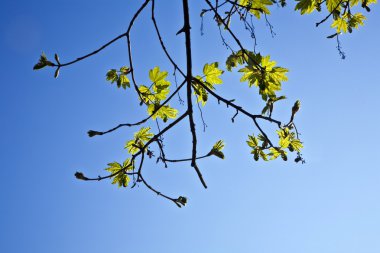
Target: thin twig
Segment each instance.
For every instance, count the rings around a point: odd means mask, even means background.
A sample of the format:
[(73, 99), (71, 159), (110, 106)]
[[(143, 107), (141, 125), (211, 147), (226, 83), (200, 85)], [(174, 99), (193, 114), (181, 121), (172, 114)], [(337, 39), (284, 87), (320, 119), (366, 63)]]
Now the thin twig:
[(171, 100), (176, 93), (178, 93), (181, 88), (185, 85), (186, 81), (185, 79), (177, 88), (161, 105), (150, 115), (144, 119), (135, 123), (126, 123), (120, 124), (117, 126), (106, 131), (102, 132), (95, 131), (91, 130), (88, 132), (91, 137), (97, 135), (103, 135), (114, 131), (122, 127), (126, 127), (124, 126), (130, 127), (140, 125), (144, 123), (151, 118), (165, 105)]

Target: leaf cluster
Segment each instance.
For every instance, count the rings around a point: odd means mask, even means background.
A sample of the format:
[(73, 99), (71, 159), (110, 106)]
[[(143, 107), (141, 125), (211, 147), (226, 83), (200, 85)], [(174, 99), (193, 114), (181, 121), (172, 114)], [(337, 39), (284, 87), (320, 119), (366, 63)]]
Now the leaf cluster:
[(271, 99), (274, 101), (276, 100), (276, 92), (281, 90), (282, 82), (288, 80), (286, 74), (288, 71), (288, 69), (278, 66), (276, 66), (276, 62), (270, 60), (270, 56), (263, 56), (259, 53), (255, 53), (251, 51), (244, 50), (240, 50), (236, 53), (233, 53), (228, 57), (226, 62), (227, 70), (231, 71), (231, 69), (240, 65), (245, 65), (238, 70), (243, 74), (240, 80), (242, 82), (248, 81), (249, 87), (255, 86), (259, 88), (259, 93), (264, 101)]
[(213, 155), (219, 157), (219, 158), (224, 159), (225, 157), (223, 151), (222, 153), (223, 148), (224, 150), (225, 144), (222, 140), (220, 140), (216, 142), (213, 146), (211, 150), (208, 154), (209, 155)]
[(318, 0), (295, 0), (298, 2), (295, 7), (295, 9), (300, 11), (301, 15), (314, 13), (312, 12), (316, 11), (321, 12), (323, 3), (325, 4), (326, 10), (330, 13), (327, 17), (317, 24), (317, 26), (322, 23), (326, 21), (332, 15), (333, 21), (331, 27), (335, 29), (336, 33), (329, 36), (326, 38), (332, 38), (342, 33), (352, 33), (354, 29), (358, 29), (360, 25), (364, 25), (364, 20), (367, 18), (360, 12), (353, 13), (354, 7), (359, 5), (368, 12), (370, 11), (369, 5), (373, 4), (377, 2), (377, 0), (328, 0), (324, 1)]
[(195, 76), (196, 81), (193, 81), (192, 85), (193, 85), (195, 95), (197, 96), (197, 101), (202, 103), (204, 107), (208, 99), (208, 94), (206, 90), (201, 84), (202, 84), (212, 90), (216, 89), (215, 88), (214, 85), (219, 85), (223, 83), (222, 79), (220, 77), (224, 72), (225, 71), (219, 69), (219, 62), (215, 62), (210, 64), (206, 63), (203, 68), (203, 76), (199, 75)]
[(265, 161), (274, 160), (280, 157), (285, 161), (288, 161), (287, 151), (293, 152), (295, 151), (300, 152), (303, 146), (302, 142), (296, 137), (296, 132), (290, 131), (290, 127), (285, 127), (276, 131), (279, 137), (278, 146), (270, 146), (267, 137), (263, 136), (262, 134), (258, 134), (257, 137), (253, 134), (248, 136), (247, 144), (251, 149), (251, 154), (253, 154), (254, 160), (258, 162), (259, 158)]
[(139, 85), (140, 98), (141, 102), (147, 106), (148, 115), (152, 115), (152, 119), (161, 118), (165, 122), (169, 119), (174, 119), (177, 117), (178, 111), (177, 109), (170, 107), (170, 105), (161, 105), (162, 101), (165, 100), (170, 92), (170, 87), (171, 83), (166, 79), (168, 75), (168, 71), (160, 71), (160, 68), (157, 66), (149, 71), (149, 78), (152, 83), (151, 83), (150, 87), (143, 85)]
[(112, 180), (112, 184), (117, 184), (119, 188), (120, 187), (127, 187), (130, 181), (130, 179), (128, 175), (127, 174), (128, 171), (132, 171), (134, 170), (134, 166), (130, 158), (127, 158), (123, 163), (123, 164), (116, 162), (109, 163), (107, 168), (105, 170), (109, 172), (110, 172)]
[(149, 127), (142, 127), (140, 130), (134, 133), (134, 138), (126, 143), (125, 148), (131, 155), (135, 154), (144, 148), (145, 144), (155, 135), (149, 131), (152, 129)]
[(130, 68), (124, 66), (119, 69), (120, 70), (113, 69), (109, 70), (106, 75), (106, 80), (111, 82), (111, 84), (116, 83), (116, 84), (118, 88), (123, 87), (121, 88), (125, 89), (130, 87), (130, 81), (127, 76), (130, 72)]

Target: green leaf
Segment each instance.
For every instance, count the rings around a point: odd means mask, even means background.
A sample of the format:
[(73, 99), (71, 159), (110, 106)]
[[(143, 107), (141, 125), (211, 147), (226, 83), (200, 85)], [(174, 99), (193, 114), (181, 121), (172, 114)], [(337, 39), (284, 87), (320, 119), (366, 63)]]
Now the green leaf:
[[(148, 107), (148, 115), (152, 115), (153, 114), (152, 119), (160, 118), (165, 122), (169, 119), (173, 119), (177, 117), (178, 111), (178, 110), (173, 108), (168, 105), (166, 105), (162, 106), (159, 110), (160, 104), (158, 103), (154, 104), (150, 104)], [(156, 112), (155, 114), (152, 113)]]
[(116, 69), (112, 69), (108, 71), (106, 75), (106, 80), (111, 82), (112, 83), (117, 82), (118, 78), (117, 70)]
[(209, 155), (214, 155), (222, 159), (224, 159), (224, 157), (225, 157), (223, 152), (222, 151), (225, 146), (224, 142), (221, 140), (220, 140), (216, 142), (209, 153)]
[[(193, 84), (194, 92), (197, 97), (197, 102), (201, 102), (203, 107), (205, 105), (208, 99), (208, 94), (206, 90), (198, 82), (194, 81)], [(208, 86), (207, 84), (203, 82), (202, 78), (199, 76), (194, 77), (200, 82), (206, 86)]]
[(252, 148), (257, 148), (255, 147), (259, 146), (258, 139), (253, 135), (248, 135), (248, 141), (246, 141), (249, 147), (250, 146)]
[(151, 103), (155, 102), (156, 98), (155, 96), (148, 87), (144, 85), (140, 85), (138, 88), (141, 96), (140, 100), (141, 98), (145, 104), (148, 105)]
[(348, 24), (346, 20), (343, 18), (339, 17), (332, 23), (331, 27), (334, 28), (336, 28), (336, 32), (339, 33), (343, 32), (346, 33), (348, 29)]
[(284, 128), (276, 131), (279, 137), (279, 144), (281, 148), (287, 148), (289, 146), (290, 142), (291, 135), (289, 134), (289, 130), (288, 128)]
[(293, 148), (291, 149), (297, 150), (295, 151), (300, 152), (303, 147), (303, 146), (302, 142), (298, 139), (293, 139), (292, 141), (291, 139), (290, 146), (288, 146)]
[(140, 151), (144, 146), (154, 135), (154, 134), (150, 132), (151, 127), (142, 127), (140, 130), (134, 133), (134, 139), (127, 142), (125, 146), (125, 149), (127, 149), (128, 153), (132, 154), (132, 155)]
[[(358, 13), (352, 14), (349, 10), (348, 12), (344, 12), (341, 16), (339, 12), (337, 12), (334, 16), (334, 21), (331, 26), (331, 27), (336, 29), (337, 34), (342, 33), (347, 33), (347, 32), (351, 33), (353, 28), (357, 29), (360, 25), (364, 25), (364, 21), (366, 18), (362, 13)], [(364, 8), (369, 9), (367, 5), (366, 4)], [(332, 34), (329, 38), (334, 36)]]
[(117, 82), (117, 86), (120, 87), (120, 86), (124, 88), (125, 90), (128, 87), (130, 87), (130, 81), (127, 77), (126, 75), (122, 74), (120, 74), (118, 79)]
[(170, 93), (169, 86), (162, 86), (156, 87), (158, 86), (154, 85), (153, 88), (155, 92), (154, 97), (155, 97), (155, 101), (161, 101), (166, 99), (168, 94)]
[[(265, 115), (268, 111), (269, 109), (270, 111), (271, 105), (270, 104), (266, 104), (266, 105), (262, 110), (262, 115)], [(269, 113), (268, 114), (269, 116)]]
[(264, 151), (260, 149), (259, 154), (261, 158), (265, 161), (269, 161), (268, 160), (267, 153), (266, 155)]
[(198, 81), (193, 81), (192, 84), (194, 91), (194, 92), (197, 97), (197, 102), (201, 102), (203, 107), (205, 105), (208, 99), (208, 93), (204, 87), (199, 83), (201, 83), (205, 86), (210, 89), (214, 89), (214, 85), (222, 84), (222, 80), (220, 79), (220, 75), (224, 72), (218, 68), (218, 64), (219, 63), (215, 62), (210, 64), (206, 63), (204, 66), (203, 70), (204, 78), (198, 75), (194, 78)]
[(149, 73), (149, 78), (151, 81), (153, 83), (158, 86), (166, 85), (170, 85), (170, 81), (169, 83), (166, 79), (165, 81), (166, 76), (167, 78), (168, 72), (164, 71), (161, 72), (158, 66), (154, 67), (156, 68), (150, 70)]
[(153, 103), (160, 103), (160, 101), (165, 100), (170, 92), (169, 88), (171, 83), (165, 79), (169, 73), (165, 71), (160, 71), (159, 67), (155, 67), (155, 68), (150, 70), (149, 73), (149, 77), (152, 82), (151, 88), (148, 87), (144, 85), (139, 86), (139, 90), (141, 94), (141, 98), (146, 105), (149, 105)]
[(118, 173), (112, 177), (113, 179), (112, 184), (118, 184), (118, 187), (127, 187), (130, 180), (130, 178), (124, 173), (125, 171), (121, 164), (120, 164), (116, 162), (112, 162), (114, 163), (109, 163), (107, 168), (104, 170), (106, 170), (111, 173), (109, 174), (113, 174)]
[(270, 160), (274, 160), (275, 159), (281, 155), (281, 149), (276, 147), (277, 148), (272, 147), (270, 148), (269, 149), (270, 153), (268, 153), (268, 156), (270, 156)]
[(54, 64), (52, 62), (48, 61), (48, 60), (44, 52), (42, 52), (42, 54), (40, 56), (38, 63), (34, 65), (33, 70), (38, 70), (43, 68), (47, 66), (54, 66)]
[(317, 3), (315, 0), (295, 0), (298, 1), (297, 5), (295, 6), (295, 10), (300, 10), (302, 16), (304, 14), (309, 14), (313, 12)]
[(135, 141), (136, 140), (140, 140), (146, 142), (150, 140), (154, 135), (154, 134), (150, 132), (151, 128), (149, 127), (142, 127), (139, 131), (134, 134)]
[(140, 151), (140, 148), (143, 148), (144, 144), (141, 140), (139, 141), (133, 140), (131, 140), (127, 142), (125, 146), (125, 149), (127, 149), (128, 153), (133, 155), (134, 154), (135, 154)]
[(326, 5), (327, 9), (329, 12), (333, 12), (335, 10), (340, 11), (341, 9), (340, 2), (341, 4), (342, 0), (326, 0)]
[(130, 87), (130, 81), (127, 76), (128, 73), (130, 73), (130, 69), (128, 67), (124, 66), (119, 69), (120, 75), (119, 75), (117, 69), (112, 69), (107, 72), (106, 76), (106, 80), (111, 82), (111, 84), (115, 82), (116, 82), (118, 88), (123, 87), (121, 88), (125, 89), (128, 87)]
[(352, 16), (351, 17), (348, 22), (348, 25), (353, 28), (357, 28), (356, 29), (360, 26), (358, 25), (364, 25), (364, 20), (367, 18), (361, 13), (357, 13)]
[(130, 68), (128, 67), (124, 66), (120, 68), (120, 72), (125, 75), (128, 75), (126, 74), (130, 73)]
[(215, 63), (207, 64), (207, 63), (204, 65), (203, 72), (207, 83), (211, 84), (211, 85), (213, 89), (213, 85), (220, 84), (224, 83), (223, 82), (220, 78), (220, 75), (224, 73), (225, 72), (219, 69), (218, 68), (218, 64), (217, 62), (213, 62)]
[(260, 154), (260, 150), (261, 149), (257, 148), (253, 150), (252, 149), (251, 154), (255, 155), (254, 156), (254, 160), (257, 161), (259, 160)]
[(132, 159), (128, 158), (123, 162), (123, 167), (122, 165), (123, 169), (125, 169), (127, 171), (132, 171), (134, 168), (133, 163), (132, 165), (131, 160)]
[(260, 19), (262, 13), (269, 14), (270, 14), (268, 7), (273, 4), (273, 2), (269, 0), (240, 0), (239, 3), (240, 6), (245, 6), (247, 10), (255, 16), (256, 18)]
[(226, 67), (228, 71), (231, 71), (232, 69), (233, 68), (243, 64), (246, 62), (247, 62), (247, 54), (251, 55), (249, 56), (253, 58), (256, 56), (252, 53), (254, 52), (245, 51), (247, 52), (245, 53), (241, 50), (237, 51), (239, 52), (233, 53), (227, 58), (226, 63)]
[(286, 96), (281, 96), (279, 97), (275, 97), (269, 98), (274, 102), (275, 102), (286, 99)]
[(120, 165), (118, 162), (111, 162), (113, 163), (108, 163), (108, 165), (110, 168), (108, 169), (113, 169), (111, 168), (115, 169), (119, 169), (118, 170), (122, 169), (121, 163)]
[[(270, 56), (264, 56), (264, 57), (259, 54), (254, 54), (250, 51), (250, 59), (247, 60), (247, 65), (239, 70), (243, 75), (240, 80), (242, 82), (247, 81), (250, 87), (255, 86), (259, 87), (259, 93), (264, 101), (267, 101), (268, 97), (276, 97), (275, 92), (281, 90), (281, 85), (283, 81), (287, 81), (288, 79), (286, 75), (288, 69), (281, 67), (276, 66), (276, 62), (270, 60)], [(261, 66), (257, 66), (258, 63)]]

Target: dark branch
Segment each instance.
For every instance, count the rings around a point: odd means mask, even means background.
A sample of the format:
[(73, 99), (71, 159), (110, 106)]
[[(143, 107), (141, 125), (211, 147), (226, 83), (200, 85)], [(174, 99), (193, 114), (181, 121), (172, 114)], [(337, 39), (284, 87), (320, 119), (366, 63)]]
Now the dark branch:
[(154, 25), (155, 29), (157, 35), (161, 46), (165, 54), (174, 67), (174, 68), (180, 72), (183, 77), (187, 77), (186, 76), (184, 73), (178, 66), (172, 58), (168, 52), (164, 43), (161, 35), (156, 21), (154, 12), (155, 8), (155, 0), (152, 0), (152, 7), (151, 18)]
[(53, 64), (52, 66), (58, 67), (62, 67), (70, 65), (85, 59), (98, 53), (118, 40), (126, 36), (127, 36), (128, 33), (130, 29), (133, 25), (135, 19), (137, 19), (137, 18), (141, 12), (146, 6), (150, 0), (146, 0), (143, 4), (137, 11), (134, 15), (129, 25), (128, 30), (127, 32), (120, 35), (108, 42), (102, 46), (98, 49), (88, 54), (78, 58), (72, 61), (66, 63), (60, 64)]
[(191, 51), (190, 20), (189, 13), (188, 0), (183, 0), (184, 27), (185, 38), (186, 52), (187, 72), (186, 76), (187, 82), (187, 111), (189, 115), (189, 120), (190, 128), (192, 136), (192, 157), (191, 166), (195, 169), (198, 176), (201, 182), (206, 189), (207, 186), (199, 169), (196, 163), (197, 141), (195, 126), (193, 116), (192, 93), (192, 58)]
[(134, 123), (126, 123), (120, 124), (117, 126), (104, 132), (93, 131), (93, 130), (88, 131), (88, 135), (91, 137), (95, 136), (96, 135), (101, 135), (109, 133), (114, 131), (122, 127), (126, 127), (124, 126), (130, 127), (140, 125), (144, 123), (151, 118), (165, 105), (173, 98), (176, 93), (178, 93), (181, 88), (185, 85), (186, 81), (185, 79), (170, 96), (158, 107), (156, 111), (155, 111), (150, 115), (146, 118), (138, 122)]

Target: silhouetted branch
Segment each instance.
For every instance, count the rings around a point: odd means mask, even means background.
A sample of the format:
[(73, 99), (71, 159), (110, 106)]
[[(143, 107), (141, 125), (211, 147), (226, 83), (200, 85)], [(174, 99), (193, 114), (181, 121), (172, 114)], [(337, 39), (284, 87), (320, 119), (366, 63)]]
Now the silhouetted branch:
[(316, 23), (316, 27), (317, 27), (321, 24), (328, 20), (328, 19), (332, 14), (333, 16), (334, 11), (338, 8), (343, 1), (344, 0), (340, 0), (338, 4), (336, 6), (324, 19), (319, 22)]
[(224, 26), (225, 28), (229, 33), (238, 45), (242, 51), (255, 65), (259, 70), (263, 70), (259, 63), (248, 54), (240, 41), (237, 37), (232, 31), (221, 17), (219, 14), (212, 5), (210, 1), (209, 0), (205, 0), (205, 1), (210, 7), (214, 12), (216, 17), (217, 17)]
[(168, 52), (164, 43), (161, 35), (156, 21), (154, 12), (155, 8), (155, 0), (152, 0), (152, 7), (151, 18), (154, 25), (155, 29), (157, 35), (161, 46), (165, 54), (174, 67), (174, 68), (180, 72), (183, 77), (186, 77), (185, 73), (181, 70), (172, 58)]
[(197, 144), (197, 140), (194, 120), (193, 117), (192, 93), (192, 58), (191, 51), (190, 20), (189, 13), (188, 0), (183, 0), (184, 27), (183, 27), (185, 35), (186, 58), (187, 66), (187, 71), (186, 75), (187, 83), (187, 111), (189, 115), (189, 121), (192, 138), (192, 157), (191, 166), (195, 169), (198, 176), (204, 187), (207, 188), (207, 186), (199, 169), (196, 163)]
[(118, 36), (105, 44), (98, 49), (88, 54), (78, 58), (72, 61), (65, 63), (54, 64), (51, 66), (58, 67), (62, 67), (70, 65), (85, 59), (98, 53), (104, 49), (118, 40), (126, 36), (129, 32), (135, 21), (141, 12), (146, 6), (149, 2), (151, 0), (146, 0), (137, 11), (134, 15), (128, 27), (128, 31)]
[[(183, 159), (161, 159), (167, 162), (177, 163), (178, 162), (192, 161), (192, 158), (187, 158)], [(213, 154), (208, 154), (198, 157), (196, 157), (197, 160), (206, 158), (212, 155)]]
[(120, 124), (117, 126), (104, 132), (101, 132), (92, 130), (88, 131), (88, 135), (91, 137), (98, 135), (103, 135), (114, 131), (122, 127), (126, 127), (124, 126), (130, 127), (140, 125), (144, 123), (151, 118), (165, 105), (174, 97), (176, 93), (178, 93), (181, 88), (185, 85), (186, 81), (185, 79), (170, 96), (150, 115), (146, 118), (138, 122), (134, 123), (126, 123)]

